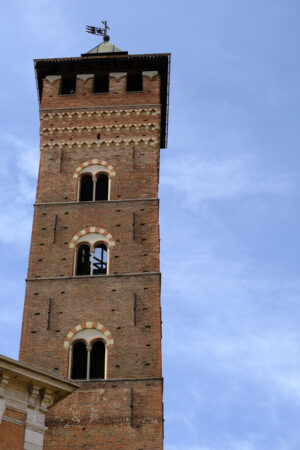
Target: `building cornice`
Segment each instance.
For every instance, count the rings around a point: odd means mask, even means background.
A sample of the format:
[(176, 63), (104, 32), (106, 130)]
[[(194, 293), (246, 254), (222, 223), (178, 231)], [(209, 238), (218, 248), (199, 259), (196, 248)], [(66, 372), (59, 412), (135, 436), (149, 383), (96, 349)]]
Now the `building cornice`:
[(94, 205), (92, 206), (101, 204), (99, 205), (114, 203), (134, 202), (153, 201), (159, 202), (159, 198), (146, 198), (142, 199), (141, 198), (137, 199), (119, 199), (115, 200), (95, 201), (87, 201), (83, 202), (75, 201), (53, 202), (38, 202), (33, 204), (34, 207), (39, 206), (43, 206), (64, 205)]
[(61, 389), (64, 396), (73, 391), (78, 387), (78, 384), (65, 378), (57, 376), (53, 374), (43, 370), (37, 368), (29, 364), (12, 359), (3, 355), (0, 355), (0, 373), (5, 374), (10, 378), (11, 373), (14, 377), (17, 376), (19, 377), (17, 378), (25, 382), (36, 383), (41, 383), (45, 387), (57, 389)]
[(98, 279), (96, 280), (116, 277), (114, 278), (122, 277), (126, 277), (147, 276), (157, 276), (161, 277), (161, 272), (142, 272), (140, 273), (128, 273), (97, 275), (90, 275), (72, 276), (50, 277), (28, 278), (25, 279), (26, 282), (44, 281), (53, 280), (73, 280), (94, 279)]

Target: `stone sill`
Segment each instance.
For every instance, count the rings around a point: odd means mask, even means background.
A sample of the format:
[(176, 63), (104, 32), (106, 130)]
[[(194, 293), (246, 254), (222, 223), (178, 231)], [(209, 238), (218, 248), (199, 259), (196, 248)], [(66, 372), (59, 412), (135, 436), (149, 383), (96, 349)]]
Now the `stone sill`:
[(163, 377), (148, 377), (144, 378), (119, 378), (101, 379), (85, 380), (77, 379), (71, 380), (79, 384), (84, 383), (82, 384), (89, 383), (93, 383), (98, 382), (96, 383), (107, 382), (114, 382), (141, 381), (141, 382), (146, 381), (158, 381), (163, 380)]

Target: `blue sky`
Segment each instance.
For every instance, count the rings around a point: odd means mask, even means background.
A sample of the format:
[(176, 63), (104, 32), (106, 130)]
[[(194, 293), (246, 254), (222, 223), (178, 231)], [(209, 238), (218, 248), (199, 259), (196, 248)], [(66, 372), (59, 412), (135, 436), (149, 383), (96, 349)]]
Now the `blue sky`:
[(1, 303), (0, 326), (0, 353), (17, 358), (22, 314), (36, 180), (39, 154), (38, 107), (32, 59), (37, 58), (77, 56), (95, 46), (99, 40), (84, 32), (85, 25), (97, 25), (102, 17), (110, 22), (112, 42), (130, 53), (172, 52), (169, 142), (161, 157), (161, 251), (163, 326), (163, 358), (165, 382), (165, 450), (300, 450), (300, 358), (299, 201), (299, 131), (300, 99), (299, 22), (300, 4), (295, 0), (173, 0), (142, 2), (134, 0), (109, 2), (68, 0), (2, 0), (0, 6), (1, 25), (0, 126), (0, 208), (0, 293)]

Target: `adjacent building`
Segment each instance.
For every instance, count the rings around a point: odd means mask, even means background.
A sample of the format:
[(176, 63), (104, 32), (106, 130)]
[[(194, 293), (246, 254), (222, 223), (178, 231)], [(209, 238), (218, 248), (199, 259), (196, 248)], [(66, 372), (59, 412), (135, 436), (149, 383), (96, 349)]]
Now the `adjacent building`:
[(55, 375), (1, 355), (0, 357), (0, 449), (5, 450), (9, 449), (16, 450), (41, 450), (43, 447), (43, 441), (45, 430), (45, 416), (49, 409), (77, 389), (78, 384), (69, 380), (63, 379)]

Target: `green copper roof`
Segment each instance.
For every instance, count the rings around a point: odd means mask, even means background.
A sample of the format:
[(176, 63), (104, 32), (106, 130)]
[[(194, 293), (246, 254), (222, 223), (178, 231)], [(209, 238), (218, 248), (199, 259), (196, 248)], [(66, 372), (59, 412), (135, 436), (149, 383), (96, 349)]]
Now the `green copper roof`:
[(109, 42), (102, 42), (102, 43), (92, 49), (87, 53), (90, 54), (101, 54), (106, 53), (123, 52), (123, 51), (111, 43)]

